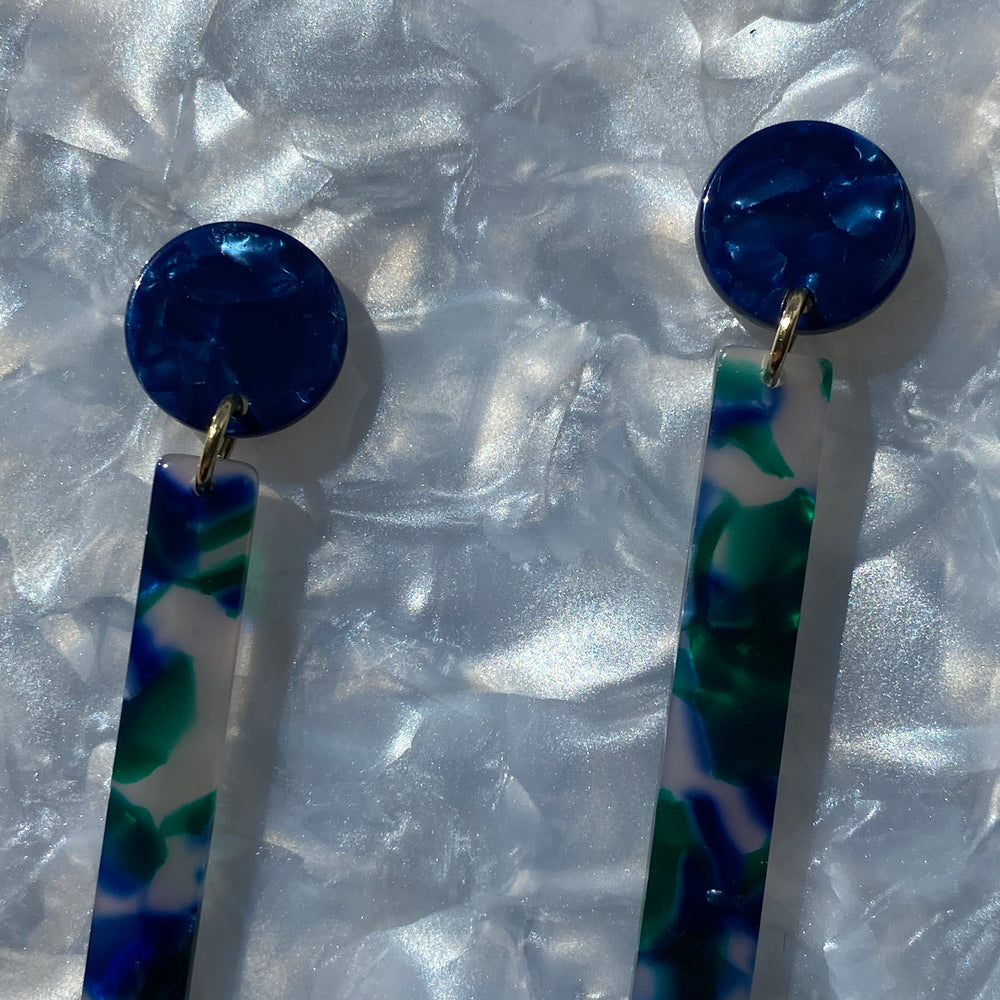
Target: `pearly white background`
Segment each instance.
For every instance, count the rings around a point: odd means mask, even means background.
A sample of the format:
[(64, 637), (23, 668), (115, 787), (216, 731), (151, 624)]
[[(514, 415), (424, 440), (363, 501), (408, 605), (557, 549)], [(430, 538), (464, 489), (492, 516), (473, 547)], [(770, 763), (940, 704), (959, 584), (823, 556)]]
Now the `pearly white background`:
[(346, 291), (352, 337), (343, 377), (321, 407), (291, 431), (238, 446), (263, 481), (244, 646), (194, 990), (196, 1000), (626, 998), (630, 982), (661, 736), (713, 357), (721, 345), (765, 340), (737, 324), (703, 279), (691, 237), (696, 198), (709, 169), (744, 134), (784, 118), (828, 118), (866, 133), (900, 165), (919, 207), (913, 267), (887, 306), (854, 329), (800, 346), (833, 359), (837, 380), (799, 657), (757, 987), (759, 998), (988, 998), (1000, 995), (1000, 746), (998, 353), (999, 349), (1000, 4), (990, 1), (628, 0), (2, 0), (0, 19), (0, 998), (74, 1000), (79, 992), (152, 467), (162, 452), (197, 450), (199, 441), (148, 402), (129, 370), (120, 329), (127, 291), (145, 258), (181, 229), (220, 218), (248, 218), (285, 228), (317, 250)]

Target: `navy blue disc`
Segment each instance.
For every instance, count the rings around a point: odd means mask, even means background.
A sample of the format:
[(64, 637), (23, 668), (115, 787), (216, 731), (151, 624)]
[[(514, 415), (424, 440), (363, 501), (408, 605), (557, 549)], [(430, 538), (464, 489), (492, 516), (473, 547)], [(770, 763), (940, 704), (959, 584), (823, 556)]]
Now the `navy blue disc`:
[(346, 310), (339, 288), (322, 261), (301, 242), (282, 232), (260, 224), (230, 221), (205, 225), (180, 234), (156, 252), (142, 270), (131, 293), (124, 320), (128, 354), (139, 381), (156, 403), (177, 419), (197, 429), (206, 430), (223, 396), (240, 393), (248, 403), (244, 414), (231, 420), (228, 433), (234, 436), (258, 435), (281, 429), (299, 419), (319, 403), (340, 373), (347, 342)]
[(712, 285), (734, 310), (759, 323), (772, 327), (780, 319), (782, 298), (791, 289), (804, 288), (811, 292), (815, 303), (799, 320), (799, 333), (822, 332), (851, 324), (876, 308), (898, 284), (909, 262), (916, 232), (913, 205), (904, 180), (888, 156), (869, 140), (846, 128), (826, 122), (798, 121), (778, 124), (752, 134), (728, 152), (708, 179), (697, 215), (696, 232), (699, 256)]

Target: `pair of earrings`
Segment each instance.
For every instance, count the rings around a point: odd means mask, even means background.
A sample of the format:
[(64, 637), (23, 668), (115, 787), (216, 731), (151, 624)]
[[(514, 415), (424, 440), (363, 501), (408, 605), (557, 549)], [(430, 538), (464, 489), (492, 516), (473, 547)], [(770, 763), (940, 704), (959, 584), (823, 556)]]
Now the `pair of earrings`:
[[(688, 573), (633, 994), (634, 1000), (736, 1000), (750, 994), (786, 711), (832, 369), (827, 361), (787, 356), (797, 332), (820, 332), (849, 324), (874, 309), (898, 283), (911, 255), (914, 233), (913, 207), (901, 175), (881, 150), (855, 132), (823, 122), (792, 122), (756, 132), (728, 153), (708, 181), (696, 218), (699, 255), (713, 286), (740, 314), (778, 327), (771, 352), (728, 347), (719, 358)], [(207, 432), (202, 456), (164, 456), (155, 473), (84, 983), (84, 1000), (182, 1000), (186, 997), (200, 912), (236, 655), (257, 489), (256, 471), (229, 458), (235, 437), (280, 431), (315, 407), (334, 383), (343, 361), (348, 332), (343, 297), (322, 261), (294, 238), (262, 225), (226, 221), (182, 233), (153, 256), (136, 281), (126, 312), (126, 342), (138, 379), (154, 400), (176, 419)]]

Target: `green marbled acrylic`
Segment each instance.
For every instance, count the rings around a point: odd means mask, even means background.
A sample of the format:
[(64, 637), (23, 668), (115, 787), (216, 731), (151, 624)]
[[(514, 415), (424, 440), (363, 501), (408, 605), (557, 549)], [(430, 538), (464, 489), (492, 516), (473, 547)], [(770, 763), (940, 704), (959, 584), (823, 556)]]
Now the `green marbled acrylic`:
[(697, 510), (655, 820), (633, 1000), (747, 1000), (751, 986), (801, 602), (815, 504), (816, 480), (832, 377), (830, 363), (802, 357), (787, 358), (780, 386), (770, 389), (761, 380), (762, 352), (732, 347), (720, 355)]
[(195, 457), (167, 456), (156, 466), (140, 581), (83, 990), (83, 1000), (185, 1000), (202, 899), (233, 676), (257, 488), (256, 472), (242, 463), (221, 460), (215, 468), (212, 490), (203, 497), (194, 492)]

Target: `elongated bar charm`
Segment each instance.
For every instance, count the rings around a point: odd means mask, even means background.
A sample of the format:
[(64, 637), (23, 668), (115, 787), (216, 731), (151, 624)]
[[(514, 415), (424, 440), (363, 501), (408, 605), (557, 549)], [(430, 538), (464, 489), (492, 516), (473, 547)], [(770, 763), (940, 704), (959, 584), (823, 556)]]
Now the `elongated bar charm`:
[(171, 454), (160, 459), (154, 478), (146, 538), (83, 990), (84, 1000), (181, 1000), (186, 996), (202, 898), (235, 664), (258, 483), (256, 471), (242, 463), (220, 459), (215, 468), (210, 491), (200, 497), (193, 488), (198, 458)]
[(749, 996), (755, 958), (789, 692), (832, 371), (828, 361), (788, 356), (778, 387), (768, 388), (761, 379), (766, 352), (730, 347), (720, 355), (696, 515), (654, 827), (650, 867), (632, 997), (638, 1000), (744, 1000)]

